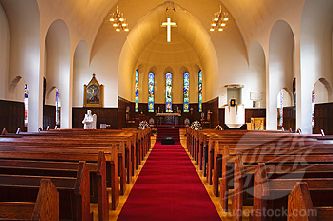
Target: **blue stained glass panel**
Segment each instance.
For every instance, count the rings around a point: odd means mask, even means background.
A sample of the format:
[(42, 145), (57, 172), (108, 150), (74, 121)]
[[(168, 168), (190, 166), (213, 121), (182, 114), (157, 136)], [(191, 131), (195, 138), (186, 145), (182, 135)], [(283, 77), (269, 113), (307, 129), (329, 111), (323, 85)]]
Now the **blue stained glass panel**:
[(201, 112), (202, 112), (202, 73), (201, 69), (198, 73), (198, 111)]
[(166, 112), (173, 112), (172, 107), (172, 73), (166, 73), (166, 99), (165, 97), (166, 101)]
[(139, 74), (138, 70), (136, 70), (135, 81), (135, 112), (138, 112), (139, 110), (139, 85), (138, 87), (139, 81)]
[(183, 84), (184, 82), (183, 89), (183, 111), (185, 112), (189, 112), (189, 95), (190, 81), (189, 77), (190, 77), (188, 72), (185, 72), (183, 75)]
[(155, 99), (154, 101), (155, 91), (155, 74), (151, 72), (150, 72), (148, 76), (148, 112), (154, 112), (154, 105)]
[(28, 86), (29, 85), (25, 84), (24, 93), (24, 108), (25, 106), (24, 121), (25, 127), (28, 127), (28, 117), (29, 107), (28, 103), (30, 102), (28, 102), (29, 96)]
[(59, 126), (60, 126), (60, 95), (58, 87), (56, 90), (56, 125)]

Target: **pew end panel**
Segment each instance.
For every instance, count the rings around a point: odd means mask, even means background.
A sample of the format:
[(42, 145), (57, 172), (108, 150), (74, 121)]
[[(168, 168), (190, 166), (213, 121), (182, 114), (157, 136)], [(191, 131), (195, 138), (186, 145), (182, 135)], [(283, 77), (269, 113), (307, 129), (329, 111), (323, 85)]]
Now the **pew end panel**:
[(59, 219), (59, 194), (54, 184), (48, 179), (42, 179), (35, 206), (32, 215), (31, 220), (36, 221), (58, 221)]

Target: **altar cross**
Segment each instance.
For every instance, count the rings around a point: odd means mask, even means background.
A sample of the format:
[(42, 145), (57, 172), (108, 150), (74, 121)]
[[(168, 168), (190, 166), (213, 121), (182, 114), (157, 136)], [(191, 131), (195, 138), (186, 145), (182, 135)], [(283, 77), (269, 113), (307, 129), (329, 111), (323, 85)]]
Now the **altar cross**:
[(161, 26), (162, 27), (166, 27), (167, 29), (167, 42), (170, 43), (171, 41), (171, 28), (173, 27), (177, 27), (177, 26), (176, 22), (172, 22), (171, 20), (172, 19), (168, 17), (166, 22), (163, 22)]

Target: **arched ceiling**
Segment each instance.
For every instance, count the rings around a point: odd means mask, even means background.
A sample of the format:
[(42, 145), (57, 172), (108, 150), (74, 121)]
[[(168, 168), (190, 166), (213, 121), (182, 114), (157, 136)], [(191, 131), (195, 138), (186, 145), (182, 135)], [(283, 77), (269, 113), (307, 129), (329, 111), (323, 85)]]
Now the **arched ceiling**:
[[(164, 33), (162, 28), (160, 28), (160, 24), (165, 20), (167, 7), (174, 7), (175, 11), (172, 16), (177, 22), (177, 33), (190, 45), (192, 46), (198, 56), (204, 72), (210, 73), (210, 77), (212, 78), (217, 75), (217, 61), (215, 48), (207, 31), (198, 19), (189, 12), (177, 4), (170, 5), (168, 1), (159, 5), (142, 18), (129, 34), (120, 54), (118, 70), (119, 77), (119, 85), (130, 85), (132, 73), (134, 73), (138, 60), (139, 56), (155, 38)], [(125, 94), (127, 93), (120, 88), (119, 94)]]
[[(251, 37), (258, 37), (257, 35), (263, 34), (269, 25), (273, 24), (274, 20), (281, 19), (281, 14), (287, 20), (296, 20), (293, 17), (303, 10), (304, 0), (283, 1), (269, 0), (256, 0), (255, 3), (251, 0), (197, 0), (193, 1), (183, 0), (174, 0), (175, 3), (180, 5), (185, 8), (194, 16), (200, 20), (203, 26), (208, 28), (213, 14), (219, 10), (219, 5), (222, 4), (229, 10), (235, 19), (246, 42), (250, 41)], [(120, 1), (112, 0), (55, 0), (51, 1), (47, 0), (37, 0), (41, 12), (41, 16), (52, 17), (60, 17), (64, 19), (69, 26), (75, 30), (77, 34), (85, 36), (89, 42), (93, 42), (100, 26), (107, 14), (114, 11), (118, 3), (120, 9), (128, 19), (129, 25), (133, 28), (143, 16), (158, 5), (164, 2), (163, 0), (142, 0), (138, 2), (137, 0), (124, 0)]]
[(294, 30), (296, 25), (300, 22), (300, 16), (303, 9), (304, 3), (305, 0), (293, 0), (291, 1), (287, 0), (283, 1), (271, 0), (255, 0), (257, 1), (249, 0), (221, 0), (226, 7), (230, 12), (235, 19), (238, 26), (247, 45), (250, 43), (252, 39), (256, 39), (257, 41), (267, 43), (268, 38), (267, 38), (270, 33), (270, 31), (276, 21), (276, 20), (283, 19), (287, 21), (292, 27), (295, 32), (300, 30)]
[(196, 52), (190, 44), (179, 34), (177, 29), (174, 29), (172, 33), (172, 42), (167, 44), (166, 40), (166, 36), (164, 32), (161, 33), (151, 41), (139, 56), (138, 61), (138, 65), (142, 65), (142, 64), (150, 66), (158, 65), (167, 66), (171, 64), (177, 65), (192, 64), (200, 64), (200, 62)]

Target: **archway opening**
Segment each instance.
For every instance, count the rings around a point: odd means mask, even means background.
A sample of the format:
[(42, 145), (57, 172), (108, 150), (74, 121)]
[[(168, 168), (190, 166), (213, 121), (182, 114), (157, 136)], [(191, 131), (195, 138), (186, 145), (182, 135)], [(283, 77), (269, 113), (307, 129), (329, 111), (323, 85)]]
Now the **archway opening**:
[(332, 93), (332, 88), (328, 81), (324, 78), (320, 78), (315, 82), (314, 87), (312, 93), (312, 124), (313, 132), (315, 133), (319, 132), (318, 129), (320, 128), (315, 129), (316, 124), (318, 120), (315, 115), (316, 109), (316, 105), (319, 104), (323, 104), (328, 103), (331, 101)]
[[(280, 112), (278, 112), (276, 108), (278, 103), (280, 103), (279, 96), (277, 96), (282, 87), (287, 91), (294, 91), (294, 77), (294, 34), (289, 24), (282, 20), (278, 20), (274, 25), (271, 32), (269, 48), (269, 67), (268, 80), (267, 113), (267, 129), (276, 129), (282, 127), (281, 122), (281, 119), (278, 124), (277, 118), (282, 119), (282, 122), (286, 124), (287, 120), (283, 116), (279, 116)], [(287, 115), (291, 117), (288, 121), (287, 127), (295, 130), (295, 112), (295, 107), (290, 108), (290, 114)], [(291, 100), (295, 100), (294, 99), (291, 95)]]
[(45, 75), (46, 81), (46, 91), (49, 91), (49, 96), (46, 97), (46, 105), (53, 106), (53, 113), (46, 116), (44, 110), (44, 118), (46, 117), (55, 116), (56, 106), (56, 89), (58, 89), (58, 99), (61, 99), (60, 127), (64, 127), (66, 128), (71, 127), (71, 105), (70, 65), (70, 45), (69, 32), (66, 24), (61, 20), (56, 20), (50, 26), (46, 37), (45, 46), (45, 61), (46, 71)]
[(277, 96), (277, 129), (281, 129), (283, 128), (288, 130), (291, 129), (287, 127), (287, 123), (288, 122), (284, 121), (284, 114), (286, 111), (286, 109), (284, 108), (291, 107), (292, 107), (292, 97), (291, 93), (284, 88), (280, 90)]

